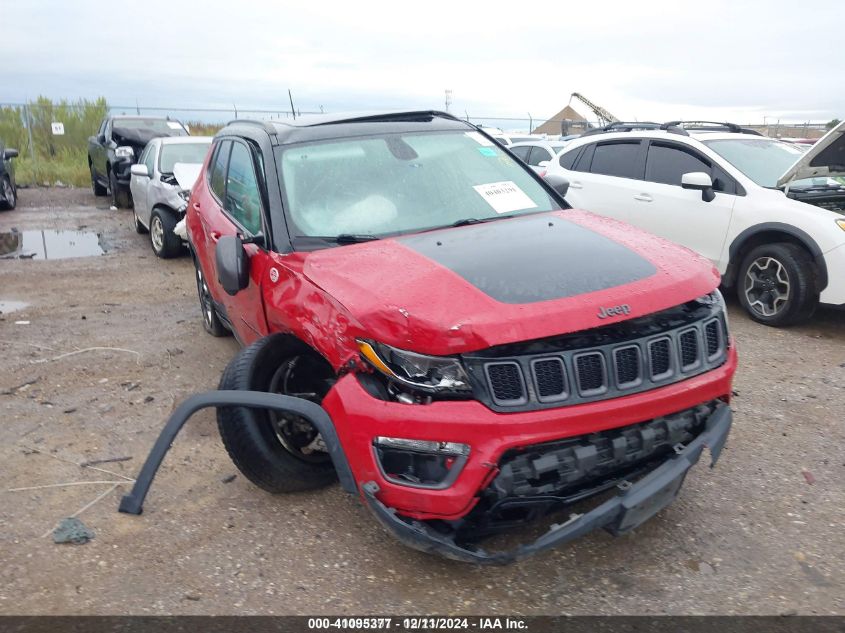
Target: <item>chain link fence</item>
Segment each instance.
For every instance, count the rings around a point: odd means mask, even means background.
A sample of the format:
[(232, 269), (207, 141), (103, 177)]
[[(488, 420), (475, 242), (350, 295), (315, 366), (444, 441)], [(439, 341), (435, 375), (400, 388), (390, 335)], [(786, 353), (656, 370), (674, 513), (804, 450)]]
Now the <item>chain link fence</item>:
[[(0, 139), (6, 147), (18, 149), (21, 155), (14, 160), (19, 185), (56, 185), (87, 186), (90, 181), (87, 154), (88, 138), (96, 133), (103, 118), (107, 115), (165, 116), (183, 122), (195, 135), (211, 135), (232, 119), (290, 120), (303, 115), (323, 113), (322, 107), (318, 110), (295, 110), (290, 107), (270, 108), (244, 108), (234, 104), (230, 107), (176, 107), (108, 104), (105, 99), (54, 102), (44, 97), (24, 103), (0, 103)], [(465, 111), (452, 113), (474, 124), (516, 134), (543, 133), (552, 138), (562, 133), (577, 134), (599, 125), (598, 121), (549, 119), (530, 115), (514, 117), (476, 114)], [(825, 123), (787, 123), (765, 121), (761, 124), (747, 124), (770, 137), (791, 137), (818, 138), (825, 133)]]

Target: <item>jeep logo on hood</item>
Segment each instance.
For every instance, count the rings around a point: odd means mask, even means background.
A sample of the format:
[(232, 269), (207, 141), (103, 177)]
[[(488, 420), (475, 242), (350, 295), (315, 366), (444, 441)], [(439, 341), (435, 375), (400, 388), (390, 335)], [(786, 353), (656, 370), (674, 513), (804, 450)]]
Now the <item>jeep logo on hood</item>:
[(618, 316), (623, 314), (628, 315), (630, 312), (630, 307), (627, 303), (610, 307), (600, 307), (599, 311), (597, 314), (598, 318), (603, 319), (610, 317)]

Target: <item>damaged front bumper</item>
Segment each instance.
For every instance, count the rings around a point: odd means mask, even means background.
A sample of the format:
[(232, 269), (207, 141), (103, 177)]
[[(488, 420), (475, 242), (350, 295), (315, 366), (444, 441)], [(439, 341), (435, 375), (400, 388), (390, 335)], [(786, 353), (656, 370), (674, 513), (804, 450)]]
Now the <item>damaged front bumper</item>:
[(457, 543), (452, 536), (437, 532), (423, 522), (399, 516), (395, 510), (387, 507), (378, 500), (379, 485), (371, 480), (362, 486), (362, 493), (368, 506), (385, 528), (405, 545), (429, 553), (434, 553), (455, 560), (479, 564), (500, 565), (511, 563), (575, 539), (597, 528), (603, 528), (615, 536), (627, 533), (643, 523), (667, 506), (675, 499), (689, 470), (698, 460), (705, 447), (709, 448), (712, 466), (716, 463), (730, 431), (732, 416), (729, 405), (721, 403), (706, 422), (704, 431), (685, 446), (676, 446), (674, 455), (634, 484), (625, 481), (618, 485), (619, 493), (587, 513), (573, 516), (566, 523), (553, 525), (549, 531), (532, 543), (504, 552), (489, 552)]
[(360, 494), (377, 519), (401, 542), (413, 548), (455, 560), (480, 564), (506, 564), (565, 543), (600, 527), (615, 535), (623, 534), (637, 527), (671, 503), (677, 495), (688, 470), (697, 462), (704, 448), (708, 446), (711, 456), (711, 466), (715, 464), (727, 439), (732, 420), (730, 408), (724, 401), (717, 404), (704, 423), (704, 429), (685, 445), (678, 443), (674, 448), (676, 453), (635, 483), (625, 480), (618, 484), (619, 494), (585, 514), (573, 516), (567, 523), (556, 525), (534, 542), (506, 552), (487, 552), (482, 549), (460, 544), (452, 536), (435, 531), (430, 524), (401, 515), (378, 499), (379, 485), (374, 480), (366, 481), (359, 488), (330, 416), (320, 405), (300, 398), (269, 393), (246, 391), (215, 391), (190, 397), (175, 410), (162, 431), (145, 462), (131, 492), (123, 497), (119, 511), (132, 514), (140, 514), (152, 481), (177, 434), (192, 415), (203, 408), (227, 406), (241, 406), (293, 412), (306, 418), (320, 431), (342, 486), (347, 492)]

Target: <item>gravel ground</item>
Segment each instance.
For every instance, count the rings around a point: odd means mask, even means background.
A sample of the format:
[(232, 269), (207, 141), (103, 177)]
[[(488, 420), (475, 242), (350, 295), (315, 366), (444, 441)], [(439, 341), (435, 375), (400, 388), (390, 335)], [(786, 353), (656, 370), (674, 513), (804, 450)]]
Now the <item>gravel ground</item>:
[[(0, 261), (0, 302), (22, 301), (27, 307), (0, 316), (0, 525), (0, 614), (322, 614), (326, 613), (693, 614), (845, 614), (845, 424), (845, 314), (823, 310), (807, 325), (779, 331), (754, 324), (732, 305), (730, 322), (740, 350), (734, 429), (716, 470), (696, 467), (677, 502), (631, 535), (615, 539), (602, 532), (506, 568), (478, 568), (430, 557), (403, 547), (386, 534), (358, 501), (336, 487), (307, 494), (271, 496), (237, 475), (218, 438), (212, 413), (203, 412), (186, 427), (166, 460), (140, 518), (116, 513), (120, 492), (103, 483), (15, 492), (7, 489), (68, 482), (114, 480), (114, 474), (79, 468), (75, 463), (118, 457), (132, 458), (100, 467), (124, 476), (134, 476), (175, 403), (194, 392), (215, 387), (225, 363), (238, 349), (233, 339), (214, 339), (202, 331), (190, 259), (156, 260), (145, 237), (134, 234), (128, 211), (110, 211), (106, 202), (83, 189), (21, 189), (18, 210), (0, 213), (0, 233), (13, 228), (97, 231), (107, 254), (90, 258)], [(58, 522), (108, 493), (79, 516), (97, 535), (86, 545), (55, 545), (48, 534)], [(90, 347), (110, 347), (133, 351), (94, 350), (58, 358), (62, 354)]]

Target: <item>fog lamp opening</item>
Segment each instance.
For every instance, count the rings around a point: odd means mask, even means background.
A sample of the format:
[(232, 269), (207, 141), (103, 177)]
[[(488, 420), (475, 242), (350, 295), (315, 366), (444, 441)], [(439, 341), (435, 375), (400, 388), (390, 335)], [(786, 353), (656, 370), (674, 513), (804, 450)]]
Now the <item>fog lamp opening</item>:
[(377, 437), (374, 441), (374, 449), (376, 460), (384, 478), (393, 483), (407, 486), (439, 489), (448, 487), (454, 482), (467, 460), (470, 450), (469, 446), (462, 443), (382, 437)]

